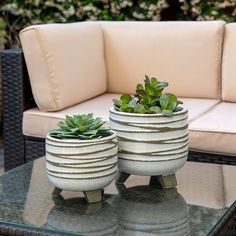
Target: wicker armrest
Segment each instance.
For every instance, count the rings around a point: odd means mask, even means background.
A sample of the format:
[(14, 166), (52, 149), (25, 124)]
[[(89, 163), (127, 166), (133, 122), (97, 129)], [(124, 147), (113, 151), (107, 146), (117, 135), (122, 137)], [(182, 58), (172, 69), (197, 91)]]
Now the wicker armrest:
[(5, 166), (5, 170), (8, 170), (18, 166), (24, 163), (25, 161), (24, 155), (25, 143), (22, 131), (22, 124), (23, 112), (28, 108), (36, 106), (32, 95), (25, 63), (23, 53), (21, 49), (10, 49), (8, 50), (4, 50), (0, 52), (1, 77), (2, 79), (3, 101), (3, 124), (4, 144)]

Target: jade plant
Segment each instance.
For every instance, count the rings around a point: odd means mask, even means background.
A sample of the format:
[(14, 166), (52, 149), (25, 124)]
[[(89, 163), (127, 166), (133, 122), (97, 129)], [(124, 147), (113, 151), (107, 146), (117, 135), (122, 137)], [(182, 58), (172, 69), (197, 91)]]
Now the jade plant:
[(136, 89), (136, 94), (133, 96), (128, 94), (124, 94), (118, 99), (113, 99), (113, 103), (116, 110), (118, 111), (132, 113), (153, 114), (157, 113), (161, 113), (165, 115), (170, 117), (174, 115), (174, 113), (183, 109), (179, 104), (182, 104), (173, 93), (163, 93), (164, 88), (168, 87), (168, 82), (162, 82), (158, 81), (155, 77), (150, 77), (146, 75), (145, 77), (144, 84), (137, 84)]
[(66, 116), (65, 120), (59, 122), (56, 129), (49, 131), (49, 135), (52, 137), (59, 139), (78, 139), (85, 140), (99, 138), (105, 137), (110, 135), (110, 129), (104, 127), (105, 122), (100, 118), (95, 118), (93, 117), (93, 113), (89, 113), (89, 114)]

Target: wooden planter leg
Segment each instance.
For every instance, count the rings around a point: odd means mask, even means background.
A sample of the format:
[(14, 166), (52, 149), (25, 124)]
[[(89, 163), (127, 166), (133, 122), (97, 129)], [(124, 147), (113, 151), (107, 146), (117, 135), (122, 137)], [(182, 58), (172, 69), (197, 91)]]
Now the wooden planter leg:
[(173, 175), (163, 176), (159, 176), (158, 178), (161, 184), (162, 188), (166, 189), (175, 187), (176, 185), (177, 187), (177, 182), (175, 174), (171, 174)]
[(116, 183), (118, 184), (122, 184), (127, 180), (130, 175), (130, 174), (123, 172), (118, 172), (116, 178)]
[(149, 186), (155, 186), (161, 188), (162, 186), (159, 180), (159, 177), (161, 176), (152, 176), (150, 177)]
[(92, 203), (101, 202), (103, 199), (103, 192), (105, 192), (101, 189), (99, 190), (89, 191), (85, 191), (83, 192), (88, 203)]
[(61, 195), (59, 194), (63, 191), (62, 190), (56, 187), (53, 189), (52, 196), (56, 196)]

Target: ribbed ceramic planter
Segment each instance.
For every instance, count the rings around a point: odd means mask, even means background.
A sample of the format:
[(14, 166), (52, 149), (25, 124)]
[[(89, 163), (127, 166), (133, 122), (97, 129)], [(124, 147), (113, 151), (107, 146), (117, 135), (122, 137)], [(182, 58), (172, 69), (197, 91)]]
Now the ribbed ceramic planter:
[(110, 110), (110, 126), (117, 134), (119, 141), (119, 152), (118, 156), (119, 163), (118, 163), (120, 172), (136, 175), (157, 176), (170, 176), (183, 166), (187, 159), (188, 151), (188, 113), (186, 108), (178, 112), (174, 113), (174, 117), (167, 117), (162, 114), (143, 114), (119, 112), (112, 107)]
[(115, 133), (111, 130), (111, 135), (100, 139), (82, 140), (77, 140), (73, 139), (67, 140), (62, 140), (53, 138), (47, 135), (46, 140), (46, 167), (49, 180), (56, 186), (58, 191), (62, 190), (83, 191), (88, 201), (93, 201), (94, 197), (97, 202), (100, 194), (101, 199), (101, 189), (110, 184), (114, 178), (117, 170), (117, 138)]

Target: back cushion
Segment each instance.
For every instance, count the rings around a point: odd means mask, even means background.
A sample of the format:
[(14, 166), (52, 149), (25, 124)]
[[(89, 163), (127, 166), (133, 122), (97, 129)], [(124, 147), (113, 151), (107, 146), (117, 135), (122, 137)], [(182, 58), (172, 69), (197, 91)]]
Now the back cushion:
[(101, 22), (105, 43), (105, 53), (108, 77), (108, 88), (109, 92), (120, 93), (135, 93), (135, 84), (143, 81), (145, 74), (152, 76), (156, 76), (160, 81), (168, 81), (170, 85), (168, 89), (179, 96), (188, 97), (211, 98), (220, 98), (220, 75), (221, 57), (224, 22), (219, 21), (213, 22)]
[(231, 23), (226, 25), (225, 30), (225, 34), (223, 51), (222, 68), (222, 98), (224, 101), (235, 102), (236, 102), (236, 89), (235, 91), (236, 85), (236, 23)]
[(84, 22), (83, 23), (63, 24), (52, 24), (32, 26), (25, 29), (20, 33), (20, 37), (27, 65), (34, 98), (40, 110), (47, 111), (52, 111), (59, 110), (83, 101), (102, 93), (106, 91), (106, 72), (104, 56), (103, 39), (101, 28), (98, 22)]

